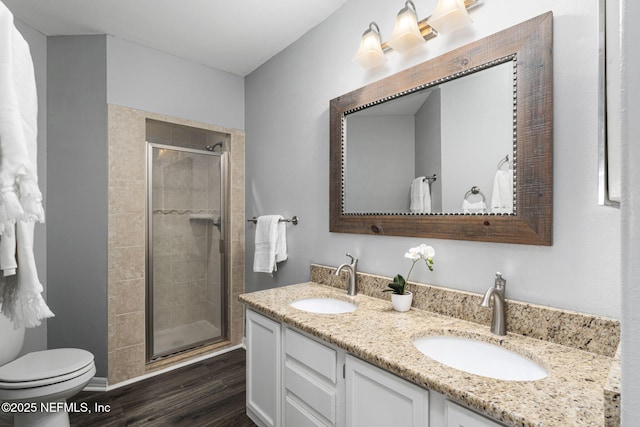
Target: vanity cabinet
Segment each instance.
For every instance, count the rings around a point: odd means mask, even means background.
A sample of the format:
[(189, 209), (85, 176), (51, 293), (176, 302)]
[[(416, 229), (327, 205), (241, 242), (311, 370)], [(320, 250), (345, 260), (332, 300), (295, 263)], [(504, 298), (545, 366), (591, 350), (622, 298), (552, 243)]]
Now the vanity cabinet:
[(429, 427), (429, 391), (352, 356), (347, 354), (345, 367), (346, 381), (346, 426), (353, 427), (387, 426), (402, 427)]
[(247, 372), (247, 415), (260, 427), (495, 427), (502, 425), (448, 400), (444, 395), (427, 390), (347, 353), (343, 350), (258, 313), (248, 308), (246, 318)]

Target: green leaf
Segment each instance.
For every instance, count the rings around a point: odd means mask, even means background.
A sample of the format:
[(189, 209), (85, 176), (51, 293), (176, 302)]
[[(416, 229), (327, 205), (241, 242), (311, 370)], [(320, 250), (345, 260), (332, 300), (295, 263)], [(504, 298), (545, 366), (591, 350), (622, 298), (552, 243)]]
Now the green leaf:
[(399, 274), (397, 274), (394, 278), (394, 283), (401, 284), (399, 285), (405, 286), (406, 284), (406, 282), (403, 276)]

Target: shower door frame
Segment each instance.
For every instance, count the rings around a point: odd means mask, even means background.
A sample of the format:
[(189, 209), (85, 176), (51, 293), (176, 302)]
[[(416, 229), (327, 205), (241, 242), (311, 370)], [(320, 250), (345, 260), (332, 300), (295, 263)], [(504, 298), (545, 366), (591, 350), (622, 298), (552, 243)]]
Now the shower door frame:
[[(146, 141), (147, 146), (146, 155), (146, 218), (145, 267), (146, 292), (145, 335), (146, 339), (145, 350), (147, 363), (153, 363), (164, 358), (209, 345), (229, 341), (229, 306), (230, 286), (228, 282), (229, 276), (229, 230), (229, 177), (228, 152), (224, 151), (220, 152), (210, 151), (205, 149), (201, 150), (174, 145), (157, 143)], [(172, 150), (203, 155), (216, 156), (220, 158), (220, 238), (219, 245), (222, 288), (221, 297), (221, 333), (218, 338), (201, 341), (179, 347), (164, 352), (154, 353), (153, 258), (153, 199), (152, 195), (153, 185), (153, 148)]]

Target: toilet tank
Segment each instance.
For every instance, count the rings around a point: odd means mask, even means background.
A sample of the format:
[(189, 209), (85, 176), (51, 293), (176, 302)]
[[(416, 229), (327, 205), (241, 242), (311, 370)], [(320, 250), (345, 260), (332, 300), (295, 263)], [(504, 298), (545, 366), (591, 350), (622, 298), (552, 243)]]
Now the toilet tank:
[(15, 359), (21, 350), (23, 345), (25, 331), (24, 327), (15, 329), (13, 323), (7, 317), (0, 313), (0, 366), (1, 366)]

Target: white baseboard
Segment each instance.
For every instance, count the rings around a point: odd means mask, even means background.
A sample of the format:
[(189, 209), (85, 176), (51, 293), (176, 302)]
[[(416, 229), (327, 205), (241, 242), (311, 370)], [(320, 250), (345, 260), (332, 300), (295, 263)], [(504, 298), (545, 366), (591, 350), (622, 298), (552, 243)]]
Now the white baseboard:
[(93, 377), (87, 385), (83, 390), (84, 391), (98, 391), (102, 392), (107, 391), (108, 385), (108, 383), (107, 378), (103, 377)]
[(243, 339), (243, 343), (230, 347), (225, 348), (218, 351), (206, 354), (193, 359), (189, 360), (146, 374), (124, 381), (109, 386), (107, 378), (101, 377), (93, 377), (87, 386), (82, 391), (99, 391), (104, 392), (119, 388), (149, 378), (186, 366), (235, 350), (241, 348), (246, 348)]

